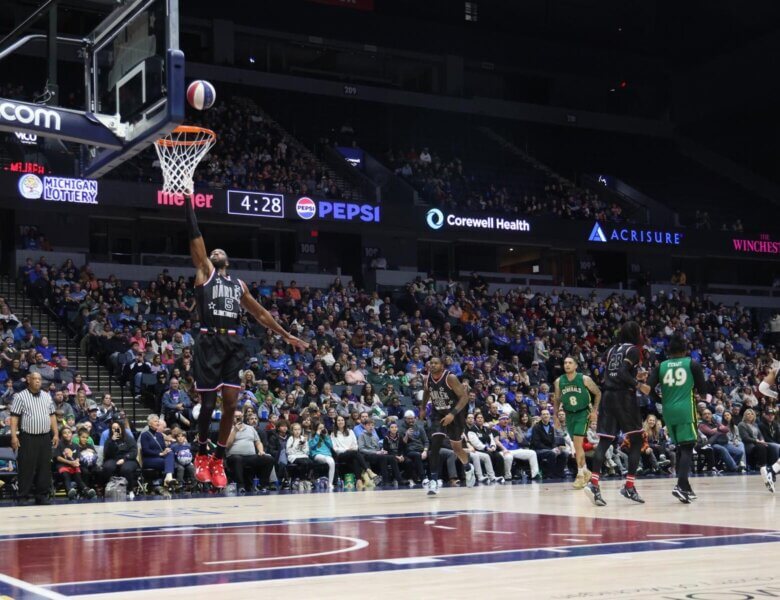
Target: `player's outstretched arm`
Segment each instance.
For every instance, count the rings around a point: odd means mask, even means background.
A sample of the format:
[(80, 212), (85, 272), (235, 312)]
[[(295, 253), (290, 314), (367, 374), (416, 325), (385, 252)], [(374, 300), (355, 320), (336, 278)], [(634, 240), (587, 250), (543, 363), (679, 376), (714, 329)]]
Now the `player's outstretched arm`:
[(202, 284), (210, 277), (212, 269), (214, 268), (209, 259), (201, 232), (199, 230), (192, 201), (186, 196), (184, 203), (185, 209), (185, 218), (187, 226), (189, 239), (190, 251), (193, 264), (196, 269), (196, 284)]
[(286, 331), (274, 318), (274, 317), (253, 298), (249, 292), (245, 283), (241, 280), (241, 285), (244, 292), (241, 301), (242, 307), (250, 313), (262, 326), (273, 331), (282, 337), (288, 343), (298, 350), (303, 350), (308, 348), (309, 344)]

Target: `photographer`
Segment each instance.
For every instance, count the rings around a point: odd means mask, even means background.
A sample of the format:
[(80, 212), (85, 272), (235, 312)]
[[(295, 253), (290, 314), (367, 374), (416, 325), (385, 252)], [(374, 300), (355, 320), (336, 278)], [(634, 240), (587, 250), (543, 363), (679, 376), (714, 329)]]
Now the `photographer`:
[[(226, 458), (228, 469), (236, 483), (239, 493), (247, 493), (266, 492), (269, 485), (269, 477), (274, 465), (274, 460), (271, 455), (266, 453), (257, 431), (243, 422), (243, 416), (241, 410), (236, 410), (234, 414), (234, 422), (227, 441), (227, 451)], [(258, 477), (260, 484), (260, 488), (256, 490), (246, 486), (248, 481), (250, 486), (254, 477)]]

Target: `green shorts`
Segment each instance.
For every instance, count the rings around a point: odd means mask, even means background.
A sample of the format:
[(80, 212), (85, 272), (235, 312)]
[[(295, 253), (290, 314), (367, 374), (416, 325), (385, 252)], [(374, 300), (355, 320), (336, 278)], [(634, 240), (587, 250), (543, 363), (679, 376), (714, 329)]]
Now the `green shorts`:
[(589, 426), (589, 420), (591, 412), (590, 408), (574, 412), (566, 412), (566, 428), (571, 437), (577, 436), (584, 437)]
[(688, 442), (696, 443), (698, 440), (698, 432), (695, 423), (691, 422), (684, 422), (682, 423), (671, 424), (667, 423), (667, 431), (670, 438), (673, 443), (678, 444)]

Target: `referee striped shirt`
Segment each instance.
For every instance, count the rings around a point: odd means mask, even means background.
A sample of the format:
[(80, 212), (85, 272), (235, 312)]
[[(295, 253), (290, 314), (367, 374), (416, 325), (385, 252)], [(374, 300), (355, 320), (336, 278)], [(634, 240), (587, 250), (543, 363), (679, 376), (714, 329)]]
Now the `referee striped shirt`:
[(50, 394), (42, 390), (37, 394), (33, 394), (26, 389), (14, 395), (10, 411), (12, 415), (20, 418), (20, 428), (22, 432), (29, 434), (38, 435), (46, 433), (51, 431), (51, 421), (50, 416), (54, 414), (55, 410)]

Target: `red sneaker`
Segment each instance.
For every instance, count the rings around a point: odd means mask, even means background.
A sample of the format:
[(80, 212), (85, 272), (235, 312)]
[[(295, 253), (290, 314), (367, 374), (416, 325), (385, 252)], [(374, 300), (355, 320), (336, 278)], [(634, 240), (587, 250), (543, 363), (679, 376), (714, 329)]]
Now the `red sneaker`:
[(195, 474), (197, 481), (204, 483), (210, 483), (212, 480), (210, 469), (210, 456), (203, 454), (197, 454), (194, 460)]
[(218, 459), (212, 456), (210, 464), (211, 483), (216, 488), (225, 488), (227, 485), (227, 478), (225, 472), (223, 459)]

